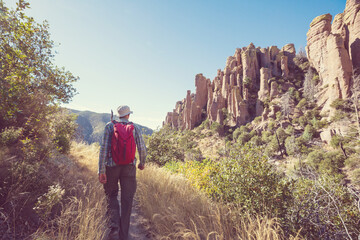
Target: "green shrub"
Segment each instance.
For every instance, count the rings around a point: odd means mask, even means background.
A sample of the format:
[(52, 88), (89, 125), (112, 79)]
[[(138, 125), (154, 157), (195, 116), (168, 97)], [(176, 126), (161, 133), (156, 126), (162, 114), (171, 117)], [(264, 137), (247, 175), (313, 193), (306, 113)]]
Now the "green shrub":
[(241, 133), (240, 128), (236, 128), (233, 133), (232, 136), (233, 134), (233, 139), (237, 139), (240, 135)]
[(299, 124), (299, 118), (293, 118), (291, 122), (293, 124), (291, 125), (295, 125)]
[(316, 130), (315, 129), (312, 125), (308, 124), (305, 128), (302, 137), (303, 135), (304, 140), (309, 141), (310, 141), (314, 138), (316, 134)]
[(280, 152), (280, 148), (279, 144), (275, 135), (273, 135), (268, 139), (271, 141), (267, 142), (264, 153), (266, 156), (271, 157), (275, 156)]
[(213, 122), (210, 127), (210, 131), (211, 130), (215, 133), (216, 133), (220, 134), (222, 129), (222, 126), (217, 122)]
[(320, 112), (317, 108), (315, 104), (314, 106), (309, 106), (313, 109), (306, 111), (305, 116), (307, 120), (314, 119), (314, 118), (319, 119), (321, 119)]
[(147, 140), (147, 159), (149, 162), (153, 162), (161, 166), (165, 165), (167, 162), (174, 161), (183, 161), (185, 157), (184, 154), (184, 149), (180, 145), (177, 139), (172, 137), (173, 131), (169, 127), (164, 127), (157, 132), (154, 132)]
[(20, 148), (18, 154), (22, 157), (24, 161), (33, 163), (37, 161), (41, 161), (48, 158), (53, 147), (52, 145), (46, 145), (41, 142), (40, 139), (33, 139), (27, 138), (25, 139), (20, 141), (21, 143)]
[(319, 120), (315, 117), (314, 117), (311, 122), (312, 126), (317, 130), (324, 128), (328, 125), (327, 121), (326, 119), (320, 120), (322, 121)]
[(302, 137), (304, 136), (301, 136), (295, 139), (296, 145), (297, 146), (298, 146), (301, 153), (304, 154), (308, 154), (311, 150), (307, 145), (307, 141)]
[(292, 135), (288, 137), (285, 140), (285, 147), (288, 155), (295, 155), (295, 154), (300, 152), (299, 147), (298, 145), (297, 147), (297, 144), (296, 139), (294, 135)]
[(339, 110), (343, 111), (348, 112), (352, 111), (351, 106), (350, 106), (348, 101), (346, 100), (344, 100), (339, 98), (335, 100), (330, 104), (332, 105), (329, 105), (337, 110)]
[(331, 146), (336, 149), (341, 148), (339, 147), (343, 146), (347, 143), (347, 139), (344, 138), (344, 137), (337, 134), (333, 135), (335, 136), (332, 136), (330, 143)]
[(21, 128), (9, 127), (9, 128), (2, 129), (4, 130), (0, 133), (0, 145), (7, 146), (9, 146), (17, 142), (20, 138), (22, 134), (23, 130), (23, 128)]
[(274, 121), (270, 121), (268, 124), (268, 130), (272, 131), (273, 130), (275, 129), (276, 123)]
[(192, 148), (194, 149), (190, 149), (185, 152), (186, 160), (190, 160), (197, 161), (202, 160), (203, 157), (202, 154), (201, 150), (197, 148)]
[(179, 165), (178, 173), (180, 173), (188, 179), (193, 186), (200, 190), (204, 192), (210, 197), (214, 197), (219, 190), (217, 185), (214, 184), (214, 175), (219, 173), (219, 163), (209, 159), (205, 159), (201, 161), (187, 161)]
[(250, 89), (252, 85), (252, 81), (251, 78), (247, 77), (245, 77), (244, 82), (244, 87), (245, 87), (249, 89)]
[(314, 74), (312, 80), (315, 86), (318, 85), (318, 84), (320, 81), (319, 75), (318, 74)]
[(354, 170), (351, 175), (352, 179), (354, 182), (355, 183), (359, 186), (360, 180), (360, 168), (355, 170)]
[(247, 132), (251, 131), (250, 130), (247, 125), (244, 125), (240, 126), (240, 132), (242, 133)]
[(264, 143), (265, 141), (265, 143), (270, 141), (273, 134), (271, 132), (267, 131), (264, 131), (260, 134), (262, 135), (261, 138)]
[(343, 168), (344, 167), (345, 157), (341, 151), (332, 151), (334, 152), (329, 152), (325, 154), (325, 158), (324, 159), (319, 165), (319, 171), (322, 172), (330, 174), (337, 174), (341, 172), (341, 168)]
[(71, 114), (66, 110), (62, 110), (53, 115), (53, 116), (56, 120), (51, 123), (51, 129), (53, 129), (54, 130), (53, 135), (54, 135), (53, 140), (57, 149), (62, 153), (69, 153), (70, 149), (71, 141), (77, 128), (77, 124), (75, 122), (77, 116), (73, 114)]
[(237, 139), (237, 141), (238, 143), (243, 145), (244, 144), (248, 142), (251, 138), (251, 135), (249, 133), (245, 132), (241, 133)]
[(344, 112), (337, 110), (336, 109), (336, 113), (331, 117), (330, 121), (333, 122), (338, 122), (343, 120), (347, 118), (348, 118), (348, 114)]
[(357, 154), (352, 154), (350, 157), (345, 160), (345, 166), (351, 170), (358, 168), (360, 169), (360, 156)]
[(260, 146), (264, 144), (264, 142), (263, 142), (261, 137), (256, 135), (252, 137), (250, 141), (254, 146)]
[(289, 136), (294, 134), (295, 131), (293, 126), (291, 125), (289, 125), (286, 129), (285, 131), (288, 136), (289, 134)]
[(289, 190), (289, 182), (284, 178), (282, 174), (278, 173), (270, 163), (266, 159), (259, 148), (252, 148), (247, 145), (243, 147), (236, 145), (230, 150), (229, 157), (220, 162), (219, 173), (214, 176), (215, 185), (219, 188), (216, 193), (216, 198), (227, 203), (233, 203), (237, 204), (250, 213), (267, 213), (273, 216), (284, 217), (287, 205), (290, 203), (291, 194)]
[(335, 174), (340, 173), (340, 169), (345, 166), (344, 165), (345, 158), (341, 151), (324, 152), (323, 150), (314, 150), (308, 155), (307, 159), (307, 163), (311, 166), (316, 170), (322, 173)]
[(251, 130), (249, 134), (251, 138), (257, 135), (257, 132), (255, 130)]
[(300, 116), (298, 120), (298, 121), (300, 125), (300, 126), (304, 128), (307, 124), (308, 122), (305, 116)]
[(285, 140), (288, 136), (288, 135), (285, 130), (281, 127), (280, 127), (276, 130), (276, 134), (281, 144), (285, 142)]
[(311, 151), (307, 157), (307, 163), (315, 169), (317, 170), (320, 164), (325, 158), (325, 152), (322, 150), (313, 150), (312, 153)]
[(182, 162), (176, 161), (169, 161), (164, 164), (164, 168), (174, 173), (178, 172), (179, 168), (180, 168), (180, 164), (182, 164)]
[(296, 107), (302, 110), (304, 110), (306, 108), (307, 102), (306, 98), (302, 98), (299, 102)]
[(260, 123), (262, 119), (262, 116), (257, 116), (259, 117), (255, 117), (253, 121), (256, 123)]
[(198, 129), (201, 130), (205, 129), (209, 129), (210, 125), (209, 123), (209, 119), (204, 120), (199, 126)]

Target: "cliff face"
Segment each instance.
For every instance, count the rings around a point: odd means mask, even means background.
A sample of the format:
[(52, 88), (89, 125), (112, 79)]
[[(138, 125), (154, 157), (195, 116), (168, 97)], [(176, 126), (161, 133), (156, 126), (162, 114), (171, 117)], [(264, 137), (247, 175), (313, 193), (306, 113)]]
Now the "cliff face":
[(222, 124), (226, 116), (228, 126), (238, 126), (243, 124), (256, 116), (261, 115), (263, 111), (262, 102), (269, 98), (276, 96), (277, 89), (270, 88), (277, 88), (277, 84), (271, 84), (270, 79), (274, 77), (283, 78), (288, 78), (290, 74), (289, 65), (293, 65), (293, 59), (295, 56), (295, 49), (293, 44), (289, 44), (280, 49), (275, 46), (268, 48), (256, 48), (252, 43), (248, 46), (241, 49), (236, 49), (235, 54), (227, 59), (225, 68), (223, 70), (219, 69), (216, 77), (211, 81), (201, 74), (195, 76), (196, 93), (192, 94), (188, 90), (186, 98), (176, 103), (175, 109), (167, 114), (164, 124), (168, 125), (178, 129), (192, 129), (201, 123), (206, 117), (211, 122), (217, 122)]
[(337, 98), (347, 99), (351, 93), (351, 80), (353, 72), (360, 72), (360, 66), (360, 0), (348, 0), (344, 12), (335, 16), (332, 25), (331, 23), (332, 17), (329, 13), (316, 18), (310, 23), (310, 28), (307, 34), (307, 39), (308, 43), (306, 49), (309, 60), (312, 66), (316, 69), (319, 74), (321, 87), (322, 90), (316, 96), (318, 105), (322, 107), (322, 112), (331, 111), (330, 104)]
[[(196, 93), (192, 95), (189, 90), (185, 99), (176, 103), (175, 109), (167, 114), (164, 124), (169, 125), (177, 129), (192, 129), (198, 125), (207, 118), (210, 123), (217, 122), (222, 124), (226, 118), (226, 125), (232, 127), (241, 125), (260, 115), (263, 120), (267, 119), (270, 109), (264, 109), (264, 102), (268, 102), (276, 98), (281, 99), (281, 94), (287, 91), (299, 77), (298, 70), (294, 63), (296, 52), (293, 44), (289, 44), (280, 49), (275, 46), (264, 48), (255, 47), (252, 43), (247, 47), (236, 49), (235, 54), (227, 58), (226, 65), (223, 70), (219, 69), (216, 77), (211, 81), (201, 74), (197, 75), (195, 79)], [(311, 67), (317, 71), (320, 80), (315, 90), (315, 98), (317, 103), (322, 109), (322, 113), (332, 113), (331, 103), (337, 98), (346, 99), (351, 96), (352, 79), (353, 73), (360, 74), (360, 0), (347, 0), (344, 12), (336, 15), (333, 22), (330, 14), (321, 15), (312, 21), (307, 36), (307, 44), (306, 51)], [(304, 80), (304, 72), (302, 72), (302, 80)]]

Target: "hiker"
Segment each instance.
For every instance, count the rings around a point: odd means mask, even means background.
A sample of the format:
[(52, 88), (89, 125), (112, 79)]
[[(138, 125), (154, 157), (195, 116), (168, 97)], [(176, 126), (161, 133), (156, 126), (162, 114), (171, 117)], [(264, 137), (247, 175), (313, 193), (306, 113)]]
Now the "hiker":
[[(143, 170), (145, 166), (146, 154), (146, 147), (142, 135), (141, 130), (139, 126), (129, 121), (130, 114), (133, 113), (128, 106), (119, 106), (117, 110), (120, 118), (118, 122), (112, 119), (105, 127), (104, 134), (100, 149), (99, 160), (99, 181), (103, 184), (107, 200), (107, 210), (106, 215), (108, 218), (108, 225), (110, 230), (109, 235), (109, 239), (114, 239), (127, 240), (128, 236), (133, 199), (136, 189), (136, 162), (135, 153), (136, 145), (139, 155), (139, 161), (138, 169)], [(120, 214), (118, 198), (119, 182), (121, 191), (121, 212)]]

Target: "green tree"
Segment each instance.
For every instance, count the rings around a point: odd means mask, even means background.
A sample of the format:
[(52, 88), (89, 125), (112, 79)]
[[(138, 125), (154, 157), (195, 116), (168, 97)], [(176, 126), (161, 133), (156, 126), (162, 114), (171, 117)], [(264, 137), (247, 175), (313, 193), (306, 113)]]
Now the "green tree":
[(53, 64), (54, 54), (53, 48), (55, 43), (50, 39), (50, 35), (48, 31), (49, 27), (46, 22), (39, 24), (34, 21), (34, 19), (25, 15), (24, 10), (30, 5), (26, 1), (20, 0), (17, 4), (17, 8), (13, 10), (8, 9), (2, 1), (0, 5), (1, 12), (0, 17), (0, 88), (0, 132), (8, 127), (23, 128), (22, 137), (32, 139), (39, 139), (47, 136), (47, 130), (52, 121), (48, 117), (57, 111), (59, 103), (68, 103), (76, 92), (72, 84), (78, 79), (69, 72), (57, 67)]

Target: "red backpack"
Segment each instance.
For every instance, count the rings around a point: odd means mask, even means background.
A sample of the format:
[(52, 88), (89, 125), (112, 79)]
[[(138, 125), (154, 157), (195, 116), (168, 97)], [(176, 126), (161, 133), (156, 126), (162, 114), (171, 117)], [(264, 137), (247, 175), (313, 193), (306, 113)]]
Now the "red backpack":
[(112, 121), (114, 125), (114, 131), (112, 135), (111, 144), (111, 152), (113, 161), (118, 165), (126, 165), (131, 163), (135, 160), (136, 146), (134, 136), (133, 134), (134, 126), (132, 122), (124, 123), (125, 122), (120, 123), (115, 121)]

